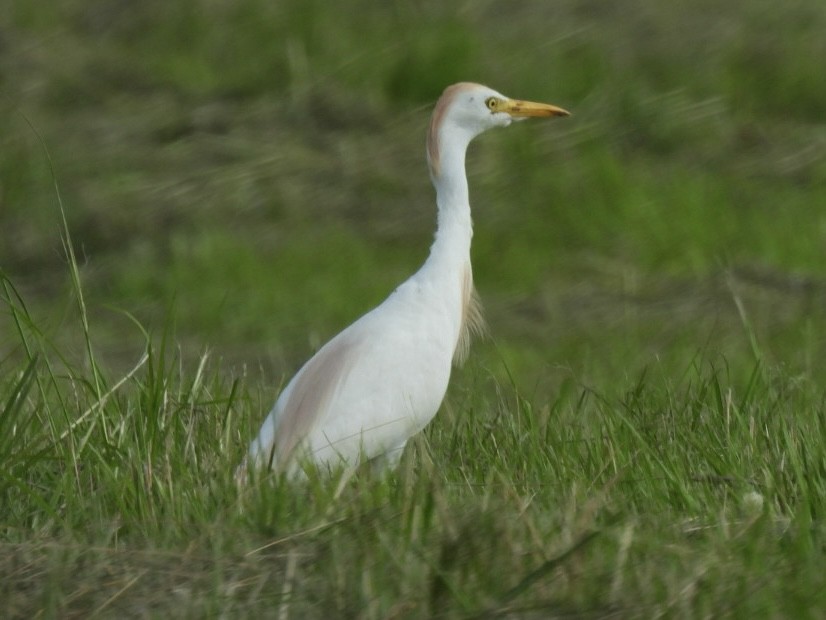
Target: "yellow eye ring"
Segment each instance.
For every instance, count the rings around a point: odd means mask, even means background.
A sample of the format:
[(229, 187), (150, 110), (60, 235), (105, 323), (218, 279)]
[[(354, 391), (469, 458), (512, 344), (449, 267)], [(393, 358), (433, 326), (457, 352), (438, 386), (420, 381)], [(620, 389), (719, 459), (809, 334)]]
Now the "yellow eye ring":
[(498, 108), (499, 102), (498, 98), (493, 97), (489, 97), (485, 102), (485, 103), (489, 110), (494, 111)]

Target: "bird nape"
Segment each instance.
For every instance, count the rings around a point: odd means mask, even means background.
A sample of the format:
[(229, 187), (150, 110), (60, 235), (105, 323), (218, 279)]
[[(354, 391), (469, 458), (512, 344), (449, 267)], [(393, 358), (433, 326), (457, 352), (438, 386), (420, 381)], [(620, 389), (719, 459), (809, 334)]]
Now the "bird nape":
[(568, 116), (568, 112), (553, 105), (511, 99), (483, 85), (462, 82), (448, 87), (435, 105), (427, 138), (427, 157), (438, 209), (437, 231), (427, 259), (415, 274), (399, 286), (384, 302), (339, 333), (306, 362), (286, 386), (262, 426), (237, 474), (244, 481), (249, 468), (271, 468), (291, 475), (303, 473), (306, 466), (353, 467), (369, 459), (391, 467), (397, 463), (408, 439), (422, 430), (437, 413), (447, 389), (452, 362), (462, 362), (467, 352), (471, 335), (484, 330), (480, 309), (473, 285), (470, 257), (472, 225), (465, 165), (465, 153), (471, 140), (485, 130), (530, 117)]

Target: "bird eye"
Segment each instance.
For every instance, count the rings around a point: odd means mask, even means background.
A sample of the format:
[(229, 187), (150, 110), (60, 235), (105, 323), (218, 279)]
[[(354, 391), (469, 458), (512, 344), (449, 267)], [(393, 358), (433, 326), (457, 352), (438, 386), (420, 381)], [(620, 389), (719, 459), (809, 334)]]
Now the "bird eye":
[(494, 97), (489, 97), (485, 102), (487, 107), (492, 111), (493, 111), (497, 108), (498, 102), (496, 98)]

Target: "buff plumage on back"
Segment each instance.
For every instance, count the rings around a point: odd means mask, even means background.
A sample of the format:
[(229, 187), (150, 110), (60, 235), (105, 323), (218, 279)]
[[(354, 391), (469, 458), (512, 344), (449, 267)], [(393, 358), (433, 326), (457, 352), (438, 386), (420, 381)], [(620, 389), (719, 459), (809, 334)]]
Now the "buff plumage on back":
[(470, 346), (473, 336), (483, 336), (487, 334), (486, 324), (484, 319), (481, 301), (473, 284), (471, 265), (468, 261), (464, 271), (462, 286), (462, 320), (460, 333), (453, 359), (454, 365), (462, 365), (468, 357)]
[(298, 376), (290, 394), (279, 414), (277, 430), (273, 445), (266, 447), (267, 455), (274, 465), (281, 468), (291, 458), (302, 439), (329, 409), (335, 397), (335, 393), (344, 381), (359, 351), (359, 341), (350, 334), (343, 334), (331, 341), (309, 360)]

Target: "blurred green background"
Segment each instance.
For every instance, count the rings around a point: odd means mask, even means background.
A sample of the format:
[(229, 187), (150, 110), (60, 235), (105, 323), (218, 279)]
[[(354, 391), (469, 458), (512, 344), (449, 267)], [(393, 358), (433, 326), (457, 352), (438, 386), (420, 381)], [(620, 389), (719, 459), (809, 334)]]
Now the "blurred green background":
[[(560, 617), (820, 617), (826, 605), (824, 578), (826, 312), (826, 2), (818, 0), (467, 2), (323, 2), (316, 0), (6, 0), (0, 4), (0, 535), (0, 614), (4, 617)], [(423, 152), (430, 109), (446, 84), (476, 80), (514, 97), (551, 102), (573, 111), (573, 117), (491, 131), (471, 146), (468, 163), (475, 230), (472, 261), (491, 332), (453, 379), (440, 415), (411, 445), (394, 476), (359, 475), (293, 487), (271, 476), (239, 489), (232, 474), (283, 381), (328, 338), (381, 300), (425, 260), (435, 225), (435, 205)], [(75, 286), (64, 243), (68, 230), (82, 286)]]
[[(457, 381), (508, 377), (525, 390), (549, 395), (569, 376), (603, 390), (624, 384), (655, 363), (676, 374), (700, 359), (729, 365), (733, 379), (749, 377), (757, 358), (815, 379), (826, 379), (826, 155), (825, 4), (820, 0), (663, 3), (652, 0), (464, 3), (289, 0), (57, 0), (47, 3), (7, 0), (0, 12), (0, 265), (24, 296), (41, 329), (70, 351), (81, 343), (61, 235), (61, 218), (50, 166), (37, 133), (48, 149), (80, 267), (95, 343), (108, 365), (129, 368), (145, 344), (129, 313), (153, 334), (170, 330), (185, 360), (209, 350), (234, 374), (244, 367), (273, 392), (318, 345), (383, 298), (424, 260), (432, 237), (436, 210), (424, 160), (424, 137), (431, 106), (446, 84), (474, 80), (516, 97), (552, 102), (573, 111), (571, 119), (523, 124), (486, 135), (471, 147), (468, 164), (475, 223), (473, 266), (493, 337), (474, 347), (470, 367)], [(14, 360), (18, 341), (6, 312), (0, 316), (0, 360)]]

